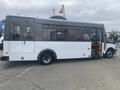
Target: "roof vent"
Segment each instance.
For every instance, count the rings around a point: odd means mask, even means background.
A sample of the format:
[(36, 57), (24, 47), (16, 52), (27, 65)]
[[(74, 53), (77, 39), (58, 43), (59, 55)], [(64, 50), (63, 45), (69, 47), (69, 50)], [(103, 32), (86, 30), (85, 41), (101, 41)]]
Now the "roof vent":
[(55, 19), (64, 20), (68, 20), (64, 17), (59, 15), (55, 15), (55, 16), (50, 17), (50, 19)]

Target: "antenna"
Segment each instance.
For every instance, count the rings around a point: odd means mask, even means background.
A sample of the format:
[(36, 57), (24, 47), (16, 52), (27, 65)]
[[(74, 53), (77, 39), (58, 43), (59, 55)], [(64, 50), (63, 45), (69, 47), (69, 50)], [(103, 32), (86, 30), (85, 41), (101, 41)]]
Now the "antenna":
[(53, 16), (55, 16), (55, 9), (53, 7)]

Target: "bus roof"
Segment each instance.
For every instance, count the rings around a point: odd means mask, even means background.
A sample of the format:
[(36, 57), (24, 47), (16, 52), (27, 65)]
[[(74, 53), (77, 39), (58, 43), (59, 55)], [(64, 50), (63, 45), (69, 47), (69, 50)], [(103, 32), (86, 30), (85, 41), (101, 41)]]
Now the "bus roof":
[(27, 19), (25, 18), (30, 19), (34, 19), (35, 21), (35, 23), (50, 24), (63, 25), (69, 25), (67, 26), (71, 25), (69, 26), (75, 26), (88, 27), (100, 28), (104, 28), (104, 24), (90, 23), (78, 22), (66, 20), (54, 19), (42, 19), (31, 17), (17, 16), (7, 15), (9, 16), (5, 16), (7, 17), (16, 19), (14, 18), (20, 18), (25, 19), (23, 18)]

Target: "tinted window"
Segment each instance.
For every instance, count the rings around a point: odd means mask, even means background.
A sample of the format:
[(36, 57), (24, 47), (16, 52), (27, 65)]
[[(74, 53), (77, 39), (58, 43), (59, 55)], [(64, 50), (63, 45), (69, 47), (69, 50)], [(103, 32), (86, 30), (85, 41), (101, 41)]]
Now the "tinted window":
[(45, 41), (54, 41), (56, 39), (55, 35), (56, 37), (55, 32), (55, 25), (49, 24), (37, 24), (36, 35), (36, 40)]
[(31, 27), (27, 27), (25, 28), (26, 30), (25, 35), (25, 39), (28, 40), (32, 40), (33, 39), (33, 35)]
[(14, 26), (14, 29), (12, 33), (12, 39), (15, 40), (19, 40), (21, 37), (21, 30), (20, 26)]
[(95, 28), (90, 28), (90, 35), (91, 41), (96, 41), (96, 38), (97, 34), (95, 33), (97, 33)]
[(10, 33), (9, 28), (10, 30), (10, 26), (9, 23), (10, 25), (9, 21), (9, 17), (6, 17), (5, 25), (4, 38), (6, 40), (10, 40)]
[(35, 30), (35, 26), (34, 19), (29, 19), (25, 18), (27, 19), (23, 18), (23, 29), (24, 27), (23, 34), (23, 39), (26, 40), (30, 41), (34, 41), (34, 40), (35, 35), (34, 37)]
[(89, 28), (81, 28), (81, 31), (82, 39), (80, 40), (85, 41), (90, 41), (90, 32)]
[(22, 18), (18, 17), (20, 18), (13, 17), (11, 18), (10, 19), (10, 26), (9, 24), (10, 30), (10, 39), (16, 41), (22, 41), (26, 40), (30, 41), (34, 40), (34, 33), (35, 29), (34, 24), (34, 19), (26, 18)]
[(97, 29), (97, 40), (100, 41), (104, 41), (103, 32), (102, 33), (103, 30), (101, 29)]
[(58, 26), (57, 24), (56, 29), (56, 40), (59, 41), (66, 41), (67, 33), (67, 26), (58, 25), (60, 26)]
[(94, 28), (85, 27), (81, 28), (82, 37), (82, 41), (95, 41), (96, 39), (96, 29)]
[(66, 39), (66, 31), (64, 30), (60, 30), (56, 31), (56, 40), (59, 41), (65, 41)]
[(81, 39), (81, 32), (80, 27), (78, 27), (70, 26), (68, 32), (68, 41), (80, 41)]
[(22, 23), (22, 19), (20, 18), (11, 18), (10, 21), (10, 38), (11, 40), (15, 40), (19, 41), (22, 40), (22, 28), (23, 30), (21, 23)]

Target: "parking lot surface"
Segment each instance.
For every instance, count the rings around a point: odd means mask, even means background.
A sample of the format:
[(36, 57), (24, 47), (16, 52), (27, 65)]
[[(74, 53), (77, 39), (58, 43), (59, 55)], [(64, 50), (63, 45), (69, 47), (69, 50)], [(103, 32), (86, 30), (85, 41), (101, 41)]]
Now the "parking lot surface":
[[(120, 50), (118, 50), (118, 52), (116, 56), (114, 58), (110, 59), (102, 58), (104, 59), (93, 59), (81, 60), (83, 59), (77, 60), (61, 60), (58, 62), (51, 65), (45, 66), (38, 64), (40, 63), (34, 62), (1, 62), (0, 60), (0, 90), (120, 90)], [(2, 55), (2, 51), (1, 50), (0, 55)]]

